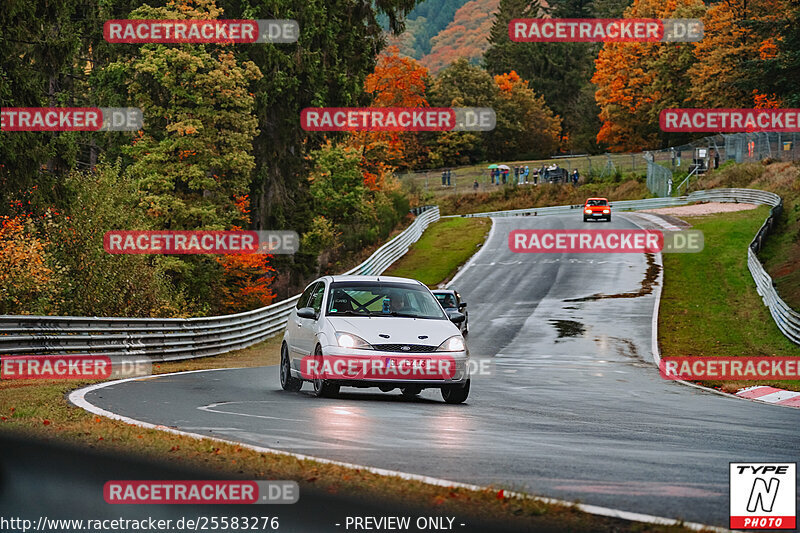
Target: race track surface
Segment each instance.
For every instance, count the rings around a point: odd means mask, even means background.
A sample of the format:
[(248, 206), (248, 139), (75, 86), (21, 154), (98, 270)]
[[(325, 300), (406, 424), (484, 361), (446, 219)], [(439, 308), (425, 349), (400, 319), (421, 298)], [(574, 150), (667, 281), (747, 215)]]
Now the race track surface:
[(314, 399), (307, 383), (299, 394), (280, 390), (277, 367), (202, 372), (133, 381), (93, 391), (85, 396), (90, 403), (123, 416), (201, 434), (325, 458), (482, 485), (493, 484), (537, 494), (625, 510), (723, 526), (728, 522), (728, 463), (734, 461), (800, 461), (800, 410), (777, 407), (723, 396), (662, 379), (652, 361), (651, 325), (661, 266), (659, 257), (639, 254), (513, 254), (506, 242), (511, 229), (602, 228), (636, 228), (627, 218), (617, 215), (610, 224), (584, 225), (577, 216), (495, 218), (496, 227), (485, 249), (454, 284), (468, 303), (470, 318), (469, 348), (474, 359), (488, 359), (494, 366), (494, 375), (473, 378), (471, 397), (465, 405), (444, 405), (437, 390), (425, 391), (418, 401), (404, 401), (399, 394), (346, 388), (338, 399)]

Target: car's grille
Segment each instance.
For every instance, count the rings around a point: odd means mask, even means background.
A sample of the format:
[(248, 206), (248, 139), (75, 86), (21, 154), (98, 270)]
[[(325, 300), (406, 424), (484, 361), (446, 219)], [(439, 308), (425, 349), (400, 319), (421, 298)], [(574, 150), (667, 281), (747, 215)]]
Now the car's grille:
[(421, 353), (434, 352), (437, 347), (428, 345), (404, 344), (374, 344), (373, 346), (376, 350), (394, 352)]

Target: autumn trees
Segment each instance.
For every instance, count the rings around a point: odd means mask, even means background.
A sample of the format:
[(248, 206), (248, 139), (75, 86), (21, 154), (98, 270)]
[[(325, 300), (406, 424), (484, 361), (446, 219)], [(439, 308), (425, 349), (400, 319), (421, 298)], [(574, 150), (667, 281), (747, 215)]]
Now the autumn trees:
[(704, 38), (696, 43), (606, 43), (599, 53), (593, 78), (602, 125), (597, 138), (613, 151), (627, 151), (682, 143), (690, 138), (685, 134), (668, 136), (658, 130), (658, 115), (661, 109), (673, 107), (726, 108), (774, 106), (790, 106), (799, 101), (796, 80), (800, 72), (797, 23), (800, 10), (797, 0), (723, 0), (707, 6), (700, 0), (682, 0), (666, 3), (655, 0), (636, 0), (625, 12), (625, 17), (682, 18), (701, 18), (704, 23)]
[(487, 132), (387, 133), (368, 133), (356, 134), (356, 138), (363, 139), (365, 156), (371, 161), (380, 161), (398, 168), (434, 168), (472, 163), (487, 159), (506, 159), (549, 156), (559, 147), (560, 119), (550, 110), (545, 101), (528, 82), (513, 71), (493, 77), (483, 69), (462, 58), (432, 76), (414, 60), (400, 56), (398, 48), (391, 48), (379, 60), (374, 73), (367, 77), (365, 89), (374, 96), (372, 105), (380, 106), (433, 107), (488, 107), (495, 110), (497, 122), (496, 130)]
[[(312, 164), (307, 157), (326, 142), (298, 127), (301, 108), (318, 105), (363, 105), (370, 101), (363, 84), (385, 42), (377, 16), (385, 17), (392, 28), (401, 29), (401, 17), (413, 8), (415, 0), (380, 0), (369, 4), (340, 0), (317, 2), (210, 0), (154, 0), (143, 6), (139, 0), (109, 0), (98, 4), (76, 0), (57, 2), (9, 0), (0, 16), (4, 29), (0, 37), (0, 102), (1, 106), (141, 106), (145, 113), (145, 129), (136, 133), (0, 134), (0, 215), (6, 216), (0, 249), (18, 265), (17, 245), (21, 235), (41, 243), (41, 250), (30, 257), (42, 259), (44, 265), (36, 275), (48, 302), (36, 308), (37, 296), (20, 294), (8, 300), (19, 307), (6, 311), (159, 316), (218, 313), (266, 304), (273, 298), (273, 276), (281, 276), (283, 296), (304, 282), (316, 263), (315, 255), (300, 253), (293, 257), (217, 258), (155, 257), (135, 259), (106, 255), (97, 239), (104, 229), (148, 229), (294, 229), (301, 233), (320, 226), (315, 222), (308, 174)], [(126, 17), (259, 19), (292, 18), (303, 28), (298, 43), (245, 45), (113, 45), (102, 40), (103, 21)], [(86, 202), (108, 180), (117, 180), (118, 214), (89, 217)], [(387, 204), (395, 214), (404, 208), (387, 199), (377, 215), (385, 225), (400, 217), (386, 215)], [(43, 290), (60, 281), (67, 283), (61, 289)], [(68, 278), (80, 268), (85, 275)], [(375, 229), (370, 236), (389, 232)]]

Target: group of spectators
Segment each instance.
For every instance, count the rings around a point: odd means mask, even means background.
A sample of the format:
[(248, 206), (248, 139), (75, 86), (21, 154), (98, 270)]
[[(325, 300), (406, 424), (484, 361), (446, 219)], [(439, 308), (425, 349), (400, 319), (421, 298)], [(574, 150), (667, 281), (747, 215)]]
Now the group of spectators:
[[(498, 168), (490, 169), (491, 183), (499, 185), (508, 183), (511, 170), (509, 167)], [(514, 174), (514, 181), (519, 184), (528, 183), (530, 171), (529, 167), (527, 166), (515, 166), (513, 170)], [(534, 184), (536, 181), (536, 170), (534, 170)]]
[[(514, 178), (512, 183), (523, 184), (530, 184), (529, 177), (534, 185), (538, 185), (540, 178), (543, 182), (552, 180), (556, 176), (561, 176), (563, 172), (563, 179), (567, 182), (571, 181), (574, 186), (577, 186), (580, 177), (577, 168), (573, 171), (571, 177), (567, 174), (565, 169), (561, 169), (556, 163), (549, 166), (542, 165), (542, 167), (533, 169), (532, 175), (529, 166), (516, 166), (513, 168)], [(511, 168), (504, 165), (504, 166), (490, 169), (490, 173), (491, 183), (495, 185), (507, 184), (510, 180)], [(451, 186), (452, 169), (444, 169), (441, 173), (442, 186)], [(479, 187), (479, 183), (476, 179), (473, 184), (473, 189), (477, 191)], [(555, 178), (557, 182), (561, 179)]]
[[(562, 169), (555, 163), (549, 166), (542, 165), (541, 168), (533, 170), (532, 183), (537, 186), (540, 176), (543, 181), (549, 181), (547, 178), (554, 175), (560, 176)], [(490, 170), (491, 183), (498, 185), (508, 183), (511, 169), (497, 167)], [(529, 178), (531, 175), (529, 167), (525, 166), (516, 166), (513, 168), (514, 176), (514, 181), (518, 184), (526, 184), (530, 183)], [(580, 178), (579, 172), (576, 168), (569, 177), (564, 170), (565, 181), (572, 181), (572, 185), (577, 185)]]

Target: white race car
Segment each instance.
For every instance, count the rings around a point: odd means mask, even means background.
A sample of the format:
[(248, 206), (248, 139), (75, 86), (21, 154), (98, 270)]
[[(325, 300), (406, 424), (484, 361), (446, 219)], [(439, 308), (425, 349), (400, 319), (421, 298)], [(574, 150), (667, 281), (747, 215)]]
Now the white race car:
[(281, 348), (280, 380), (283, 390), (299, 391), (304, 381), (311, 381), (316, 396), (335, 396), (342, 386), (361, 387), (378, 387), (385, 392), (399, 388), (405, 397), (415, 397), (425, 388), (439, 388), (445, 403), (462, 403), (467, 399), (470, 388), (467, 347), (456, 323), (463, 321), (464, 315), (456, 313), (447, 314), (428, 288), (417, 280), (384, 276), (325, 276), (311, 283), (305, 290), (289, 316)]

